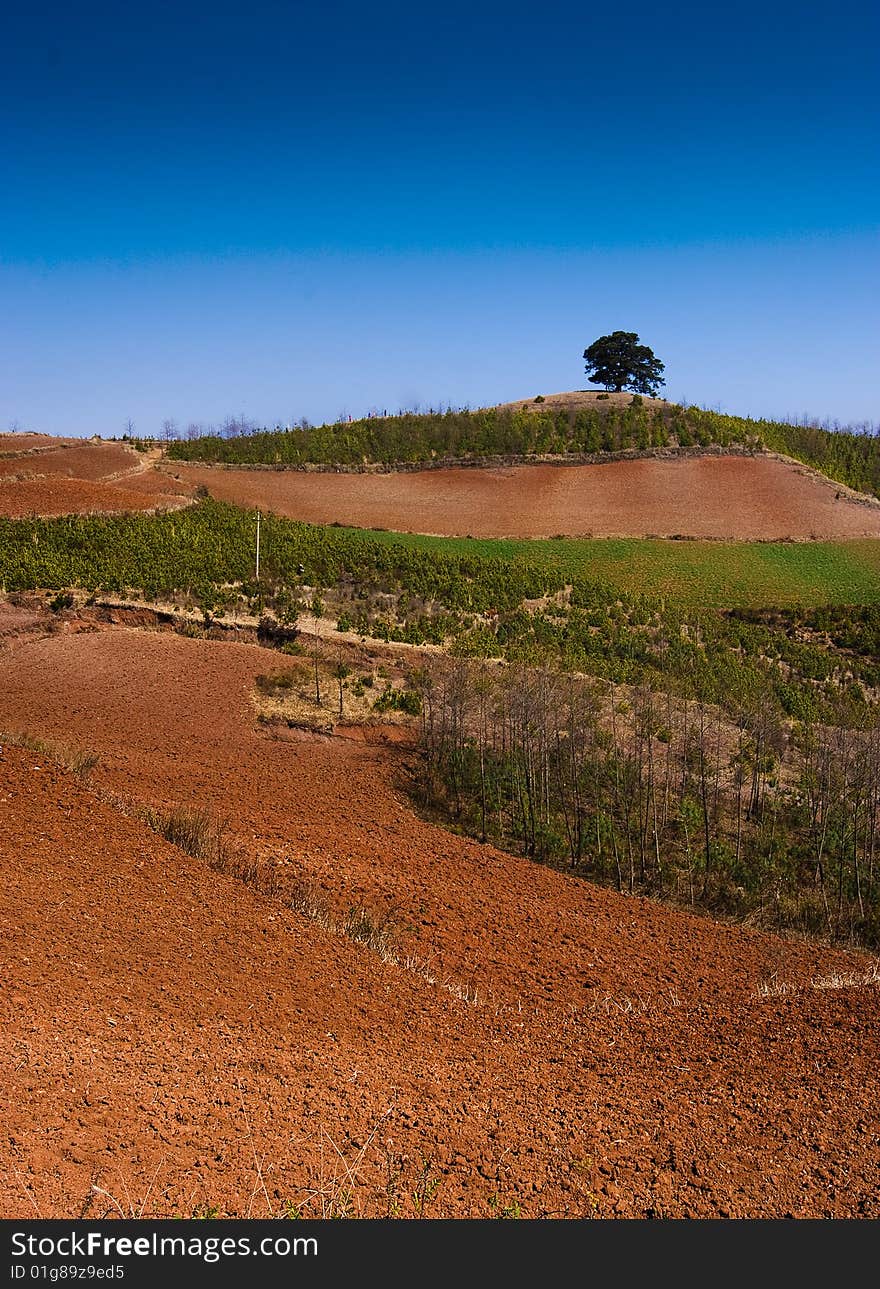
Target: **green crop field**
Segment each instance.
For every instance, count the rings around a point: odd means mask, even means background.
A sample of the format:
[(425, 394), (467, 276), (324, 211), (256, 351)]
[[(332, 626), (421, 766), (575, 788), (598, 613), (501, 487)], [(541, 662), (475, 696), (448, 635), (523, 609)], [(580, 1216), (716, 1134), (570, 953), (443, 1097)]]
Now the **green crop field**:
[(336, 531), (422, 551), (489, 560), (517, 561), (561, 571), (566, 581), (589, 577), (623, 592), (665, 598), (669, 603), (692, 608), (801, 607), (847, 603), (873, 604), (880, 602), (880, 541), (871, 539), (848, 542), (761, 543), (643, 539), (561, 539), (538, 540), (451, 538), (341, 528)]

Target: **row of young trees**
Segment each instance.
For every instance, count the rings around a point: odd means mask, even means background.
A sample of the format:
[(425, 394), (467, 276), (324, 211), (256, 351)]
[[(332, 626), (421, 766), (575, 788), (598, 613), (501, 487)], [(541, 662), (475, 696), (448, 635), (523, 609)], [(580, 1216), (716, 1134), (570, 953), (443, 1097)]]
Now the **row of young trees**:
[[(234, 584), (249, 586), (255, 581), (255, 513), (207, 497), (194, 506), (158, 515), (71, 516), (55, 519), (8, 520), (0, 517), (0, 591), (71, 587), (118, 592), (133, 589), (155, 596), (182, 589), (197, 590)], [(469, 612), (512, 607), (563, 585), (563, 573), (557, 568), (463, 553), (421, 549), (405, 542), (382, 542), (367, 533), (301, 523), (265, 513), (262, 518), (262, 581), (268, 592), (305, 580), (311, 585), (356, 584), (365, 590), (406, 591), (426, 601)]]
[(759, 700), (726, 717), (719, 706), (686, 701), (642, 687), (627, 691), (544, 668), (497, 668), (462, 660), (421, 674), (417, 688), (422, 702), (423, 792), (425, 802), (448, 813), (460, 828), (511, 850), (624, 890), (648, 892), (765, 923), (880, 946), (880, 725), (876, 717), (857, 730), (780, 719)]
[(612, 453), (628, 449), (645, 450), (672, 445), (686, 446), (750, 442), (746, 422), (716, 429), (712, 439), (685, 409), (650, 405), (636, 395), (628, 405), (603, 407), (501, 408), (428, 414), (408, 414), (286, 431), (261, 431), (231, 439), (215, 435), (170, 444), (169, 454), (173, 459), (239, 465), (301, 466), (305, 465), (356, 466), (372, 463), (385, 465), (418, 464), (439, 460), (483, 457)]

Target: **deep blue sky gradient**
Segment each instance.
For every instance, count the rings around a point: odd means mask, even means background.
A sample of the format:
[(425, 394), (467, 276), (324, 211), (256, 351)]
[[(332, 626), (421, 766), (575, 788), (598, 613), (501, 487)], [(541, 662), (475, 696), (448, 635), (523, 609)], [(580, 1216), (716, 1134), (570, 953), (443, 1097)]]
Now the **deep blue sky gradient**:
[(241, 411), (263, 423), (438, 402), (475, 405), (584, 385), (582, 348), (617, 327), (636, 331), (667, 364), (667, 396), (754, 415), (812, 415), (849, 420), (877, 419), (880, 152), (876, 76), (880, 13), (873, 3), (744, 3), (721, 12), (700, 4), (445, 3), (431, 12), (409, 3), (315, 5), (256, 2), (46, 5), (5, 14), (0, 106), (0, 422), (60, 432), (118, 433), (130, 415), (141, 433), (157, 432), (163, 417), (210, 422)]

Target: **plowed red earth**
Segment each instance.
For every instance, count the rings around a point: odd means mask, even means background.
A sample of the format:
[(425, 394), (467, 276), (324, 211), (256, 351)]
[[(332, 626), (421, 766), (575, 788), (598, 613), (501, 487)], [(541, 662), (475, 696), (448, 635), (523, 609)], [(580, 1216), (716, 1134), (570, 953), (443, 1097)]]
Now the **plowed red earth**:
[(111, 484), (73, 479), (59, 478), (51, 480), (23, 480), (5, 483), (0, 478), (0, 514), (10, 518), (24, 518), (36, 515), (49, 517), (70, 514), (109, 513), (155, 509), (160, 502), (160, 496), (149, 491)]
[(57, 448), (60, 444), (76, 442), (75, 440), (44, 434), (27, 432), (23, 433), (0, 433), (0, 454), (19, 454), (42, 448)]
[[(12, 638), (0, 652), (0, 724), (101, 752), (87, 788), (34, 752), (5, 747), (0, 762), (0, 858), (2, 902), (0, 1214), (66, 1216), (108, 1208), (107, 1191), (124, 1212), (189, 1214), (203, 1205), (257, 1217), (291, 1204), (326, 1213), (349, 1190), (351, 1212), (486, 1216), (505, 1210), (525, 1215), (880, 1216), (880, 1127), (875, 1085), (880, 999), (876, 983), (817, 989), (815, 978), (867, 969), (865, 958), (721, 924), (640, 899), (622, 897), (447, 833), (416, 817), (402, 789), (415, 751), (405, 744), (303, 735), (295, 742), (274, 741), (254, 724), (249, 697), (256, 675), (272, 667), (263, 649), (111, 627), (94, 633)], [(182, 803), (214, 809), (244, 846), (314, 884), (332, 906), (394, 913), (398, 961), (391, 962), (186, 856), (97, 798), (95, 787), (167, 806)]]
[(130, 471), (139, 465), (139, 456), (125, 445), (116, 443), (97, 444), (78, 443), (73, 445), (30, 452), (21, 455), (0, 457), (0, 476), (14, 474), (26, 471), (41, 475), (60, 476), (94, 481)]
[[(15, 519), (34, 515), (51, 516), (75, 513), (108, 513), (145, 510), (185, 503), (181, 488), (169, 475), (145, 468), (144, 458), (124, 444), (71, 442), (67, 447), (46, 446), (37, 441), (46, 436), (7, 436), (0, 457), (0, 514)], [(13, 446), (19, 450), (12, 455)]]
[(701, 457), (629, 460), (582, 466), (545, 465), (448, 469), (380, 474), (228, 470), (177, 463), (156, 471), (125, 444), (70, 441), (63, 447), (46, 446), (46, 436), (6, 435), (0, 444), (0, 515), (11, 517), (147, 510), (185, 504), (200, 484), (221, 500), (268, 509), (299, 520), (455, 536), (536, 538), (554, 536), (683, 536), (732, 540), (845, 539), (880, 536), (880, 506), (799, 465), (770, 457)]
[(767, 539), (845, 539), (880, 535), (880, 506), (853, 500), (845, 490), (802, 467), (769, 457), (731, 457), (640, 459), (581, 466), (530, 465), (499, 468), (459, 468), (383, 474), (348, 474), (229, 470), (179, 465), (177, 471), (189, 486), (204, 484), (216, 498), (273, 511), (299, 520), (447, 535), (484, 537), (617, 536), (685, 536), (734, 540)]

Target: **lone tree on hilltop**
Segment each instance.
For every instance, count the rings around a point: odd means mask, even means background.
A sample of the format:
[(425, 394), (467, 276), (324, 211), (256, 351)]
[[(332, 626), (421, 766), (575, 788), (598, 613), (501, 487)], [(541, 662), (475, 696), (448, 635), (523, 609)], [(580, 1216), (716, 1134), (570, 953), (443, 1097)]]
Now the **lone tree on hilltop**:
[(616, 392), (629, 389), (640, 394), (654, 396), (664, 383), (662, 375), (665, 367), (649, 347), (639, 344), (638, 333), (616, 331), (611, 334), (599, 338), (585, 350), (583, 356), (586, 361), (586, 371), (590, 381)]

